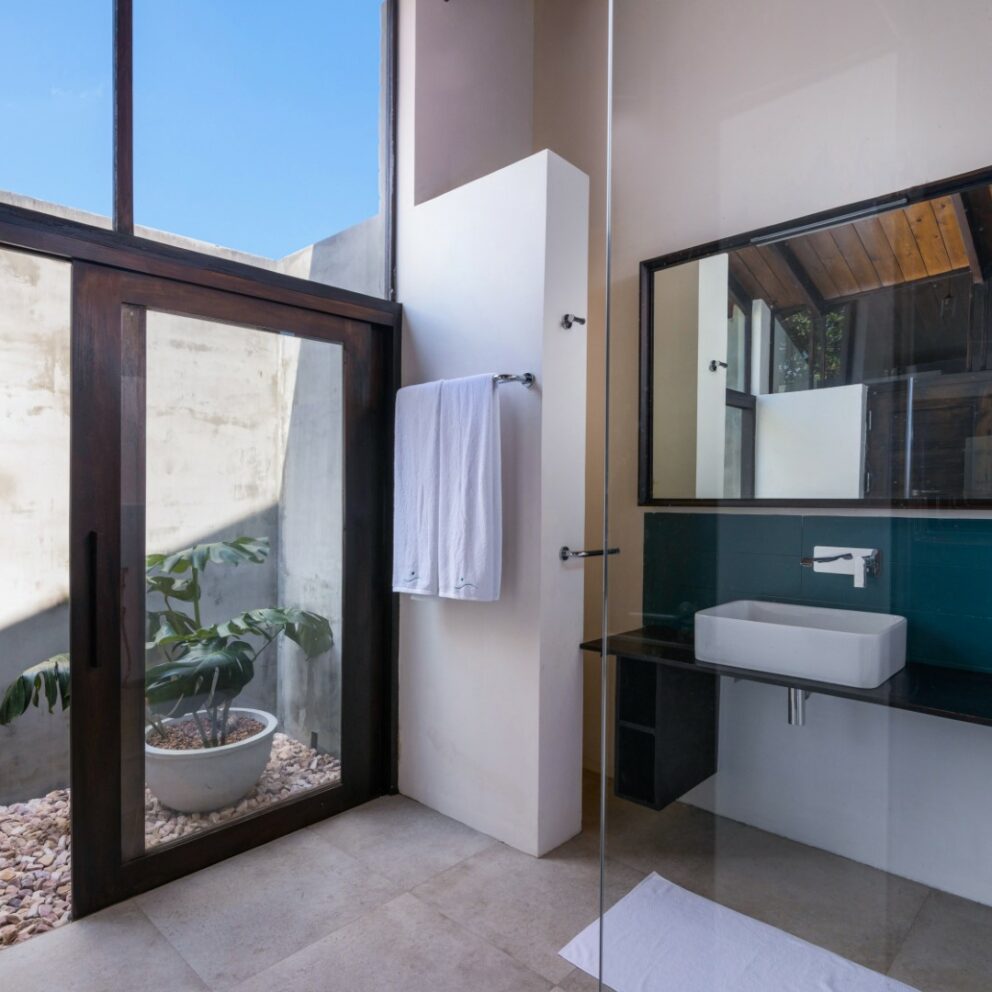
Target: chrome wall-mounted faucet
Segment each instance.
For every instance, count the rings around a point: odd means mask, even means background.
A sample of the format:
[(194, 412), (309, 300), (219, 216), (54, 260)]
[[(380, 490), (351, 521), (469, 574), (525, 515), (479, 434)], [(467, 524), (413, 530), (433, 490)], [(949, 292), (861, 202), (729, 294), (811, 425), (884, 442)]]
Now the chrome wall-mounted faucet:
[(812, 557), (804, 557), (800, 559), (801, 565), (819, 572), (852, 575), (854, 588), (864, 588), (866, 576), (877, 577), (881, 572), (881, 552), (877, 549), (848, 548), (816, 546)]

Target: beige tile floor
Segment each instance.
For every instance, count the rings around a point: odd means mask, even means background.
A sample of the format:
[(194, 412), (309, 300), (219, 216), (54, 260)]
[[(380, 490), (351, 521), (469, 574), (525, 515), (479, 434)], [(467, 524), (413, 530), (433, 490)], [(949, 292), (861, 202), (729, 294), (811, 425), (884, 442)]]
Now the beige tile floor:
[[(542, 860), (535, 860), (403, 797), (387, 797), (0, 953), (0, 989), (76, 992), (223, 990), (250, 992), (587, 992), (598, 984), (557, 957), (558, 949), (597, 915), (598, 849), (595, 813), (588, 816), (583, 834)], [(658, 814), (611, 799), (607, 896), (615, 900), (653, 869), (684, 886), (895, 977), (925, 992), (987, 992), (992, 986), (992, 910), (679, 804)], [(591, 789), (586, 808), (596, 810)]]

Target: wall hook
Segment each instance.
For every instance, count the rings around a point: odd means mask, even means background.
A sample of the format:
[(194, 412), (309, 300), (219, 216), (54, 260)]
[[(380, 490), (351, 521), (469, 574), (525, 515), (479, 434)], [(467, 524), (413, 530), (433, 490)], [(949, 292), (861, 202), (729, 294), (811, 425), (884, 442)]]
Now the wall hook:
[(571, 329), (573, 324), (586, 325), (586, 318), (580, 317), (573, 314), (567, 313), (561, 318), (560, 326), (565, 329)]

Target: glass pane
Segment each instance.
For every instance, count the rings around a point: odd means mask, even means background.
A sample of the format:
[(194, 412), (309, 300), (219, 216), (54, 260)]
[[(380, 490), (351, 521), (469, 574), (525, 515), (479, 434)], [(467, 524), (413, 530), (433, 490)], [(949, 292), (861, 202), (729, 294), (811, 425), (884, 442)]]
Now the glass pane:
[(38, 706), (31, 705), (31, 694), (17, 692), (21, 673), (34, 666), (22, 688), (40, 679), (43, 685), (68, 689), (69, 614), (70, 264), (0, 248), (0, 462), (0, 516), (4, 549), (0, 559), (0, 948), (66, 922), (70, 914), (69, 811), (69, 714), (58, 700), (50, 713), (44, 690)]
[(812, 315), (806, 310), (799, 310), (774, 319), (772, 382), (772, 392), (786, 392), (809, 389), (811, 384), (810, 355), (814, 331)]
[[(0, 162), (0, 200), (17, 202), (41, 210), (56, 205), (72, 208), (74, 216), (91, 222), (98, 218), (79, 216), (80, 210), (101, 216), (105, 223), (112, 211), (112, 0), (47, 0), (39, 3), (5, 3), (0, 6), (0, 37), (3, 41), (3, 56), (0, 60), (0, 102), (4, 132)], [(25, 196), (45, 203), (24, 203)]]
[(146, 318), (146, 486), (147, 614), (146, 845), (167, 843), (316, 788), (340, 782), (340, 695), (343, 462), (342, 349), (339, 345), (150, 311)]
[(354, 290), (383, 295), (384, 263), (380, 161), (382, 106), (382, 9), (379, 0), (338, 3), (302, 0), (290, 5), (241, 4), (233, 17), (230, 4), (216, 0), (134, 0), (135, 213), (139, 225), (250, 254), (248, 260)]
[(748, 319), (741, 306), (731, 299), (729, 305), (729, 311), (727, 333), (727, 388), (743, 392), (747, 390), (747, 369)]
[(743, 439), (744, 411), (739, 408), (726, 406), (724, 462), (724, 479), (723, 494), (724, 498), (738, 498), (742, 496)]
[[(602, 987), (728, 992), (741, 989), (910, 988), (926, 992), (991, 988), (992, 852), (987, 824), (992, 712), (992, 516), (970, 500), (992, 498), (992, 207), (985, 149), (954, 166), (983, 172), (955, 182), (940, 168), (917, 170), (936, 195), (898, 198), (907, 163), (942, 133), (938, 117), (906, 104), (910, 50), (941, 33), (902, 6), (858, 35), (859, 50), (819, 42), (783, 63), (783, 38), (845, 36), (836, 6), (792, 5), (796, 18), (785, 27), (780, 4), (758, 3), (722, 27), (707, 4), (615, 3), (613, 178), (611, 335), (607, 383), (608, 435), (592, 442), (607, 449), (608, 542), (623, 551), (608, 562), (608, 608), (587, 593), (587, 608), (608, 636), (601, 677), (586, 690), (605, 715), (598, 724), (605, 798), (602, 947), (586, 943), (584, 962), (602, 963)], [(931, 78), (943, 103), (959, 107), (974, 95), (965, 82), (987, 71), (982, 16), (964, 17)], [(739, 323), (733, 303), (751, 317), (750, 384), (730, 393)], [(656, 505), (636, 505), (633, 465), (650, 453), (651, 491)], [(632, 287), (640, 276), (645, 335), (638, 355)], [(632, 397), (650, 385), (653, 421), (639, 424)], [(774, 506), (713, 505), (738, 489)], [(889, 193), (894, 203), (875, 215), (856, 208), (856, 201)], [(702, 257), (691, 249), (705, 240), (715, 247)], [(809, 222), (828, 203), (836, 214)], [(662, 189), (657, 170), (677, 179)], [(815, 140), (828, 132), (844, 147)], [(753, 229), (771, 224), (785, 237)]]

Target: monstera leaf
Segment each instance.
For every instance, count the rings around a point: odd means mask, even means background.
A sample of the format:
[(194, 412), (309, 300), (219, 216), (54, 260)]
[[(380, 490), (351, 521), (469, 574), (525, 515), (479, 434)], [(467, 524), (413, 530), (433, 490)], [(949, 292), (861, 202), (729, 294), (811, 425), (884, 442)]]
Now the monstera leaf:
[(60, 700), (63, 711), (70, 705), (70, 670), (68, 654), (59, 654), (25, 670), (8, 686), (0, 703), (0, 725), (5, 725), (24, 713), (31, 705), (38, 707), (44, 698), (50, 713), (54, 711), (56, 702)]
[(230, 703), (252, 679), (254, 674), (254, 649), (245, 641), (227, 641), (214, 639), (192, 645), (182, 659), (153, 666), (146, 672), (145, 687), (146, 704), (150, 712), (161, 717), (179, 717), (201, 710), (210, 710)]
[(162, 572), (177, 575), (192, 571), (196, 573), (203, 572), (209, 563), (237, 565), (244, 563), (259, 564), (264, 563), (269, 554), (269, 541), (266, 537), (255, 538), (247, 536), (241, 536), (233, 540), (195, 545), (191, 547), (168, 555), (154, 554), (146, 556), (146, 568), (149, 572), (157, 568)]

